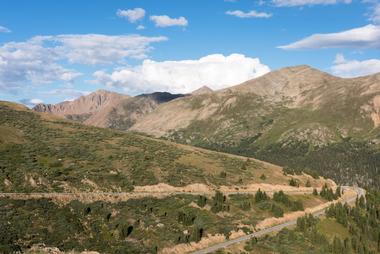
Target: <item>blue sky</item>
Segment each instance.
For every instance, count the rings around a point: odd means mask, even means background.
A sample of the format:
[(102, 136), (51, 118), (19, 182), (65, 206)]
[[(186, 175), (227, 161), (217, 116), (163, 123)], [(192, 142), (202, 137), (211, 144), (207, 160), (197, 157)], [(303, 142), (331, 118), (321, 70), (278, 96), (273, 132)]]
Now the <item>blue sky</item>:
[(40, 101), (51, 103), (74, 98), (101, 88), (135, 95), (140, 93), (153, 91), (188, 92), (202, 85), (208, 85), (215, 89), (227, 87), (276, 69), (292, 65), (307, 64), (338, 76), (349, 77), (380, 72), (380, 6), (377, 1), (333, 0), (271, 0), (267, 1), (241, 0), (149, 0), (35, 1), (1, 0), (0, 5), (0, 99), (16, 101), (31, 105)]

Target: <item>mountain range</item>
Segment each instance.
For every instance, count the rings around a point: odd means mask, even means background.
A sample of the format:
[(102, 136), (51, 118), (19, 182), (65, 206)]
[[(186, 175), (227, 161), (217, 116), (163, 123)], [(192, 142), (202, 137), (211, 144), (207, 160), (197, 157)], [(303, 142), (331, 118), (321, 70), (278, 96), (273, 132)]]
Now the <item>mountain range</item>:
[[(322, 174), (343, 183), (356, 183), (378, 187), (377, 167), (380, 138), (379, 128), (380, 122), (380, 74), (348, 79), (336, 77), (308, 66), (304, 65), (280, 69), (260, 77), (226, 89), (215, 91), (204, 87), (188, 95), (177, 95), (165, 94), (165, 100), (158, 99), (154, 94), (132, 97), (103, 91), (99, 91), (71, 102), (66, 102), (55, 105), (37, 105), (33, 110), (48, 112), (65, 117), (82, 121), (87, 124), (103, 127), (134, 131), (174, 141), (231, 153), (255, 157), (285, 166), (292, 171)], [(165, 93), (155, 93), (160, 97)]]
[(159, 104), (167, 102), (176, 98), (186, 96), (181, 94), (172, 94), (165, 92), (158, 92), (150, 94), (144, 94), (134, 97), (104, 90), (98, 90), (88, 95), (79, 97), (79, 98), (72, 101), (67, 101), (56, 104), (38, 104), (32, 109), (35, 111), (49, 113), (72, 120), (79, 121), (85, 124), (100, 127), (108, 127), (118, 129), (128, 129), (139, 119), (145, 115), (155, 110)]

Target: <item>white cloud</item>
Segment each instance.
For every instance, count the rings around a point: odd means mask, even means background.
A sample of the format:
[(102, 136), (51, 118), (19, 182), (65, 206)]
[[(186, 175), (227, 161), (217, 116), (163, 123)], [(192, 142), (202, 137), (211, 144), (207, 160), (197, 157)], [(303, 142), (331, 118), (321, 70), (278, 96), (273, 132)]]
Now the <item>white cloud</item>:
[(335, 33), (321, 34), (315, 34), (303, 39), (287, 45), (279, 46), (279, 48), (288, 50), (297, 49), (308, 49), (331, 48), (341, 48), (345, 47), (356, 48), (380, 48), (380, 26), (370, 24), (365, 26), (353, 29)]
[(145, 26), (141, 25), (140, 25), (135, 28), (138, 30), (144, 30), (145, 28)]
[(166, 15), (163, 15), (159, 16), (150, 16), (150, 20), (152, 20), (155, 24), (157, 27), (161, 27), (178, 26), (187, 26), (188, 24), (188, 22), (186, 18), (185, 17), (173, 18), (170, 17)]
[(226, 14), (229, 15), (235, 16), (241, 18), (268, 18), (272, 17), (272, 14), (270, 13), (262, 12), (258, 12), (254, 10), (248, 12), (244, 12), (240, 10), (237, 10), (233, 11), (227, 11)]
[(71, 82), (80, 76), (82, 76), (82, 73), (77, 72), (73, 71), (69, 72), (67, 72), (63, 73), (60, 77), (60, 79), (67, 82)]
[(43, 100), (39, 99), (34, 98), (36, 99), (32, 99), (29, 101), (33, 104), (38, 104), (43, 103)]
[(31, 99), (23, 99), (19, 100), (19, 102), (31, 108), (38, 104), (43, 103), (43, 100), (35, 98)]
[(380, 3), (376, 4), (373, 8), (373, 11), (370, 17), (370, 21), (371, 21), (376, 24), (380, 24)]
[(43, 46), (40, 41), (32, 39), (26, 42), (20, 42), (16, 43), (14, 42), (7, 43), (0, 47), (0, 90), (16, 89), (25, 85), (25, 83), (38, 84), (44, 84), (52, 82), (56, 80), (69, 81), (69, 76), (73, 77), (78, 75), (77, 72), (70, 70), (57, 63), (59, 57), (55, 50), (50, 49)]
[(343, 3), (348, 4), (352, 2), (351, 0), (272, 0), (273, 4), (278, 7), (293, 7), (297, 6), (314, 5), (330, 5), (334, 4)]
[(337, 54), (334, 64), (331, 68), (332, 72), (336, 75), (342, 77), (356, 77), (361, 76), (368, 75), (380, 72), (380, 60), (378, 59), (370, 59), (361, 61), (355, 60), (348, 60), (341, 54)]
[(136, 35), (130, 35), (112, 36), (97, 34), (87, 34), (83, 35), (36, 36), (24, 42), (10, 42), (0, 46), (0, 90), (6, 91), (7, 90), (18, 89), (28, 84), (47, 84), (56, 81), (67, 82), (71, 82), (82, 74), (66, 67), (64, 62), (84, 64), (99, 64), (120, 62), (128, 58), (145, 58), (151, 48), (150, 43), (166, 40), (166, 37), (147, 37)]
[(9, 33), (12, 31), (6, 27), (2, 26), (0, 26), (0, 33)]
[(132, 68), (123, 68), (117, 69), (110, 73), (103, 71), (98, 71), (94, 73), (95, 82), (113, 87), (122, 87), (129, 93), (133, 94), (145, 92), (160, 91), (167, 91), (175, 93), (188, 93), (204, 85), (206, 85), (213, 89), (219, 89), (228, 87), (262, 75), (270, 71), (269, 67), (261, 63), (258, 58), (252, 58), (239, 54), (233, 54), (226, 56), (218, 54), (206, 56), (196, 60), (168, 61), (158, 62), (151, 60), (146, 60), (139, 66)]
[(128, 22), (134, 23), (139, 20), (143, 19), (145, 16), (145, 10), (141, 8), (137, 8), (133, 9), (123, 10), (119, 9), (116, 14), (120, 17), (126, 18), (130, 21)]
[(52, 41), (62, 45), (56, 47), (56, 50), (72, 63), (93, 64), (98, 64), (111, 63), (128, 58), (142, 59), (147, 57), (147, 53), (151, 49), (150, 44), (156, 42), (160, 42), (168, 39), (165, 37), (146, 37), (138, 35), (114, 35), (116, 36), (97, 34), (86, 34), (82, 35), (63, 35), (43, 37), (44, 41)]

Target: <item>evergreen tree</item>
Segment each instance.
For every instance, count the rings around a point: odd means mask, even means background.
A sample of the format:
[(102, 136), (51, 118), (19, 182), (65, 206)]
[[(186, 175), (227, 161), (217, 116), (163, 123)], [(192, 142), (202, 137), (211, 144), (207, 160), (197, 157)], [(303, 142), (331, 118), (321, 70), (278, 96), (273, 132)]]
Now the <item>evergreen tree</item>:
[(266, 193), (261, 191), (261, 189), (259, 189), (256, 193), (254, 199), (255, 197), (255, 203), (258, 203), (264, 201), (269, 200), (269, 198)]

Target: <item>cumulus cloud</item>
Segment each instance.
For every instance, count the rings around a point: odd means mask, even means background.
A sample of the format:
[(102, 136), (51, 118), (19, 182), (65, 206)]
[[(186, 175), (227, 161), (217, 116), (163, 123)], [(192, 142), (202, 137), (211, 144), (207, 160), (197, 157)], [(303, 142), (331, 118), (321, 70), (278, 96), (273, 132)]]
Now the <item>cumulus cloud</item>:
[(235, 16), (241, 18), (268, 18), (272, 17), (272, 14), (270, 13), (262, 12), (258, 12), (254, 10), (248, 12), (244, 12), (240, 10), (236, 10), (232, 11), (227, 11), (226, 14), (229, 15)]
[(34, 98), (36, 99), (32, 99), (29, 101), (33, 104), (38, 104), (43, 103), (43, 100), (39, 99)]
[(19, 102), (31, 108), (38, 104), (43, 103), (43, 100), (35, 98), (31, 99), (23, 99), (19, 100)]
[(117, 14), (117, 16), (124, 18), (126, 18), (130, 21), (128, 22), (134, 23), (139, 20), (143, 19), (145, 15), (145, 10), (141, 8), (137, 8), (133, 9), (123, 10), (119, 9), (116, 14)]
[(128, 58), (142, 59), (147, 57), (147, 53), (151, 49), (150, 44), (156, 42), (160, 42), (168, 39), (165, 37), (148, 37), (137, 35), (116, 35), (114, 36), (98, 34), (85, 34), (83, 35), (68, 35), (48, 36), (42, 37), (42, 40), (55, 42), (59, 44), (55, 49), (71, 63), (92, 64), (98, 64), (111, 63)]
[(356, 77), (361, 76), (368, 75), (380, 72), (380, 60), (378, 59), (370, 59), (361, 61), (357, 60), (348, 60), (341, 54), (337, 54), (336, 58), (335, 59), (334, 64), (331, 68), (333, 74), (337, 75), (337, 76), (349, 78), (350, 77)]
[(319, 34), (315, 34), (303, 39), (287, 45), (279, 46), (279, 48), (287, 50), (302, 49), (308, 49), (331, 48), (341, 48), (345, 47), (354, 48), (373, 48), (380, 49), (380, 26), (370, 24), (365, 26), (344, 31), (335, 33)]
[(343, 3), (348, 4), (352, 2), (352, 0), (273, 0), (272, 2), (275, 6), (280, 7), (293, 7), (297, 6), (314, 5), (330, 5), (334, 4)]
[(14, 89), (18, 89), (27, 83), (34, 84), (47, 84), (56, 81), (60, 81), (70, 83), (82, 74), (64, 66), (63, 62), (88, 65), (120, 62), (128, 58), (144, 59), (151, 48), (151, 43), (166, 40), (166, 37), (147, 37), (136, 35), (111, 36), (98, 34), (86, 34), (84, 35), (68, 35), (46, 36), (37, 36), (23, 42), (10, 42), (0, 46), (0, 89), (4, 91)]
[(103, 71), (98, 71), (94, 73), (94, 82), (100, 83), (112, 87), (122, 87), (129, 93), (133, 94), (145, 92), (160, 91), (167, 91), (175, 93), (188, 93), (204, 85), (206, 85), (213, 89), (220, 89), (241, 83), (245, 81), (262, 75), (270, 71), (269, 67), (261, 63), (258, 58), (252, 58), (239, 54), (233, 54), (226, 56), (219, 54), (215, 54), (206, 56), (196, 60), (168, 61), (158, 62), (151, 60), (146, 60), (139, 66), (132, 68), (123, 68), (117, 69), (110, 73)]
[(188, 22), (186, 18), (185, 17), (173, 18), (170, 17), (166, 15), (163, 15), (159, 16), (150, 16), (150, 20), (152, 20), (158, 28), (159, 27), (163, 27), (178, 26), (187, 26), (188, 24)]
[(14, 43), (15, 42), (7, 43), (0, 47), (0, 86), (1, 90), (5, 90), (19, 88), (27, 82), (33, 84), (44, 84), (52, 82), (56, 80), (67, 81), (71, 81), (70, 77), (74, 78), (80, 74), (67, 68), (65, 68), (56, 62), (59, 60), (59, 55), (53, 50), (45, 48), (40, 42), (32, 39), (32, 40), (26, 42)]
[(9, 33), (12, 31), (6, 27), (2, 26), (0, 26), (0, 33)]

